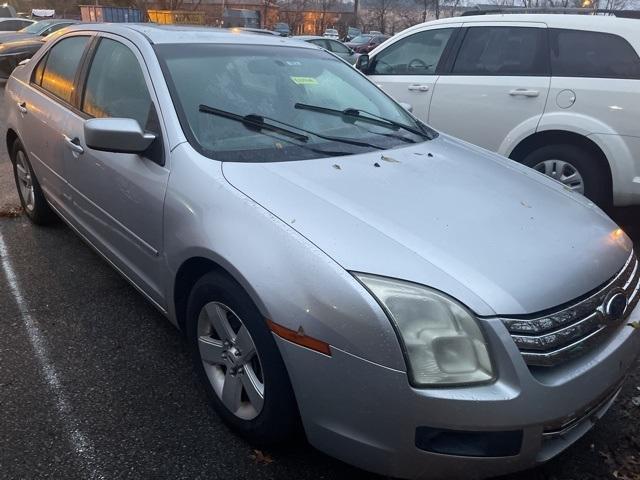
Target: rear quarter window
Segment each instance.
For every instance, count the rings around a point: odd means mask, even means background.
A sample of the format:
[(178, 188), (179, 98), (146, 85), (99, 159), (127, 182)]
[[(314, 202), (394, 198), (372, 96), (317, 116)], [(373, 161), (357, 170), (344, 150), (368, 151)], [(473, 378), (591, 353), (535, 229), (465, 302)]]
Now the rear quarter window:
[(576, 30), (562, 29), (550, 29), (550, 38), (551, 69), (553, 76), (566, 77), (616, 78), (629, 79), (640, 79), (640, 58), (632, 46), (623, 38), (614, 34)]

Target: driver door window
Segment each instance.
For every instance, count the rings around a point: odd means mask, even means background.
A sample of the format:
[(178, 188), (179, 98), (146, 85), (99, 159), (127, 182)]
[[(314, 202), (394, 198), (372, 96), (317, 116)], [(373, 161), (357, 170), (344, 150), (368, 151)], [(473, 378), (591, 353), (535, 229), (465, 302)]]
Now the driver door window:
[(447, 46), (451, 41), (458, 25), (450, 27), (425, 30), (404, 38), (388, 46), (372, 57), (370, 75), (372, 80), (397, 101), (411, 105), (414, 113), (420, 120), (427, 121), (429, 113), (432, 92), (437, 79), (438, 64), (444, 60), (443, 55)]
[(139, 62), (131, 50), (123, 44), (107, 38), (102, 38), (91, 65), (81, 106), (82, 111), (94, 117), (107, 117), (130, 118), (137, 120), (142, 128), (148, 128), (155, 117), (152, 113), (153, 105)]
[(375, 58), (372, 74), (377, 75), (433, 75), (454, 29), (450, 28), (423, 31), (402, 39), (381, 52)]

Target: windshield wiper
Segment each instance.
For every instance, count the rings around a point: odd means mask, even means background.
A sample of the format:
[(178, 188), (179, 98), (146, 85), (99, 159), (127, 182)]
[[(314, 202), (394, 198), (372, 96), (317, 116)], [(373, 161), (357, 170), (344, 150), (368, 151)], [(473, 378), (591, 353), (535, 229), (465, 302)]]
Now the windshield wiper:
[(240, 122), (248, 128), (259, 131), (264, 130), (273, 132), (304, 142), (300, 146), (313, 152), (329, 156), (342, 156), (349, 155), (349, 152), (319, 149), (306, 145), (309, 137), (277, 126), (264, 123), (265, 119), (285, 124), (276, 120), (254, 114), (250, 114), (244, 116), (205, 105), (201, 104), (198, 111), (219, 116)]
[(214, 115), (240, 122), (246, 127), (258, 131), (265, 130), (275, 132), (303, 142), (307, 142), (309, 137), (294, 131), (264, 122), (266, 118), (255, 114), (250, 114), (244, 116), (205, 105), (201, 104), (199, 107), (199, 111), (205, 113)]
[[(250, 114), (244, 116), (218, 109), (205, 105), (199, 105), (199, 112), (207, 113), (238, 121), (242, 123), (248, 128), (258, 130), (269, 130), (305, 142), (309, 140), (308, 136), (296, 132), (289, 129), (295, 129), (326, 140), (362, 147), (383, 150), (386, 148), (380, 146), (352, 139), (327, 135), (322, 134), (296, 126), (287, 123), (270, 117), (256, 114)], [(289, 128), (283, 128), (269, 123), (265, 123), (265, 120), (283, 125)]]
[(433, 137), (425, 131), (420, 128), (415, 128), (393, 120), (361, 109), (353, 108), (347, 108), (343, 110), (301, 103), (295, 103), (294, 108), (303, 110), (307, 110), (350, 118), (354, 118), (388, 128), (403, 129), (423, 138), (432, 139)]

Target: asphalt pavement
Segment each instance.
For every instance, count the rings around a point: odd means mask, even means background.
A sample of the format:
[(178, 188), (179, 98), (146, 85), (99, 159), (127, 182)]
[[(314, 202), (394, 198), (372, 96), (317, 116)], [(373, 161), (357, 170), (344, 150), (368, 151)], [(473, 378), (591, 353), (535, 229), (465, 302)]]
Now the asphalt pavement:
[[(0, 130), (3, 142), (0, 146), (0, 259), (5, 273), (0, 272), (0, 479), (46, 478), (65, 479), (87, 478), (254, 479), (372, 479), (379, 478), (323, 455), (302, 441), (270, 451), (258, 451), (228, 430), (207, 403), (204, 391), (192, 369), (185, 341), (176, 329), (63, 224), (45, 228), (32, 226), (24, 215), (2, 216), (18, 206), (10, 165), (4, 144), (4, 113), (7, 105), (0, 105)], [(636, 370), (628, 381), (618, 402), (592, 431), (569, 450), (544, 467), (508, 478), (512, 480), (612, 478), (640, 478), (639, 406), (633, 404), (632, 397), (639, 396), (640, 376)], [(640, 209), (614, 211), (628, 232), (640, 239)]]

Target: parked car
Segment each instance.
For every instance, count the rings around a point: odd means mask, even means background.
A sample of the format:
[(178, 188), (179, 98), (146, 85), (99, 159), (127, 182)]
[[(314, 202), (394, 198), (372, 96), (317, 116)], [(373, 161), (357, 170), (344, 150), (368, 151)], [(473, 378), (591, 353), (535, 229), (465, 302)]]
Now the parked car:
[(44, 37), (56, 31), (68, 26), (79, 23), (79, 21), (63, 19), (55, 19), (53, 20), (44, 20), (36, 22), (16, 32), (0, 32), (0, 44), (20, 40), (24, 40), (39, 37)]
[(290, 36), (290, 29), (289, 24), (280, 22), (281, 23), (276, 23), (273, 29), (273, 31), (278, 33), (280, 36), (284, 36), (285, 37)]
[(358, 54), (341, 42), (337, 40), (316, 36), (295, 36), (294, 39), (305, 41), (318, 46), (332, 52), (352, 65), (354, 65), (358, 57)]
[(408, 478), (489, 476), (524, 469), (551, 458), (581, 437), (614, 401), (625, 376), (640, 351), (640, 330), (626, 325), (640, 320), (640, 269), (629, 238), (597, 206), (545, 176), (486, 150), (429, 129), (349, 65), (317, 47), (293, 40), (213, 30), (136, 24), (96, 24), (71, 27), (14, 71), (6, 86), (7, 140), (23, 210), (34, 223), (46, 223), (57, 213), (187, 335), (195, 367), (220, 418), (247, 438), (265, 444), (288, 439), (300, 420), (310, 444), (351, 464), (389, 476)]
[(15, 32), (35, 23), (33, 20), (20, 18), (0, 18), (0, 32)]
[(362, 32), (360, 29), (353, 27), (348, 27), (347, 32), (347, 34), (345, 38), (345, 42), (348, 42), (352, 40), (358, 36), (362, 34)]
[(339, 33), (337, 29), (329, 28), (327, 29), (326, 29), (323, 35), (324, 38), (327, 38), (335, 40), (339, 40)]
[(388, 39), (389, 37), (385, 35), (361, 34), (349, 42), (345, 43), (346, 45), (357, 53), (361, 54), (368, 53)]
[(45, 41), (46, 40), (40, 37), (30, 39), (14, 41), (0, 44), (0, 79), (7, 79), (20, 62), (30, 58), (41, 48)]
[(435, 128), (501, 154), (551, 176), (572, 190), (586, 195), (600, 206), (640, 204), (640, 138), (636, 127), (640, 122), (640, 21), (606, 16), (568, 15), (505, 15), (454, 18), (421, 24), (404, 31), (360, 61), (369, 66), (363, 69), (374, 82), (399, 101), (411, 104), (415, 115)]
[(13, 18), (17, 17), (16, 11), (14, 7), (5, 3), (4, 4), (0, 4), (0, 18)]

